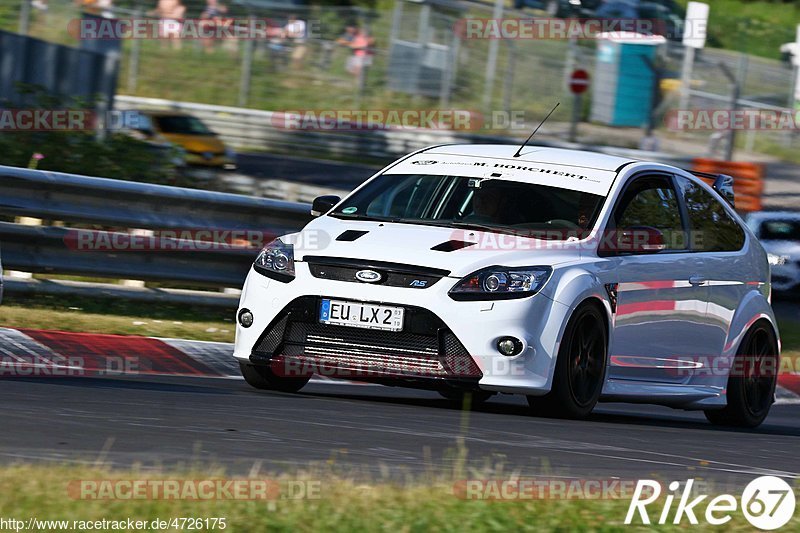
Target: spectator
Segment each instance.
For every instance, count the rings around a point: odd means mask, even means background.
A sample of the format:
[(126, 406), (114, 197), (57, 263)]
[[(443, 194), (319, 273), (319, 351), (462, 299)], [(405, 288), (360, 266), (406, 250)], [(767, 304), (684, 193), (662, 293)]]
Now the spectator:
[(348, 71), (359, 79), (364, 68), (368, 68), (372, 63), (372, 57), (373, 53), (372, 48), (374, 44), (374, 38), (370, 36), (368, 30), (362, 27), (357, 30), (350, 44), (353, 51), (353, 56), (349, 62)]
[[(206, 5), (200, 16), (201, 20), (201, 26), (203, 35), (208, 34), (212, 34), (217, 30), (215, 29), (232, 23), (224, 17), (227, 12), (227, 7), (216, 0), (206, 0)], [(204, 48), (207, 53), (212, 51), (217, 36), (213, 37), (203, 37), (202, 40)]]
[(348, 25), (345, 29), (344, 33), (338, 38), (337, 38), (335, 42), (340, 45), (345, 46), (349, 48), (351, 44), (354, 39), (357, 32), (357, 27)]
[[(113, 0), (79, 0), (77, 3), (79, 4), (84, 12), (94, 15), (101, 16), (105, 18), (113, 18)], [(47, 2), (44, 2), (44, 9), (47, 9)], [(36, 6), (36, 1), (31, 4)]]
[(175, 49), (180, 49), (181, 45), (182, 22), (185, 16), (186, 8), (179, 0), (159, 0), (154, 13), (161, 19), (160, 24), (160, 38), (171, 40)]
[(292, 47), (291, 54), (291, 60), (293, 68), (298, 68), (301, 66), (307, 51), (306, 40), (306, 22), (297, 18), (296, 15), (290, 15), (284, 29), (284, 34), (286, 38), (290, 42)]

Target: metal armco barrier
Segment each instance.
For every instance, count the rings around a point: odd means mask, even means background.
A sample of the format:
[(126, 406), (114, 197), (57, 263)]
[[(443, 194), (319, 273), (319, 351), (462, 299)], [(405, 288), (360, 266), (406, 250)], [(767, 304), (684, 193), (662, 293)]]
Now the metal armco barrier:
[(762, 207), (762, 196), (764, 188), (764, 172), (763, 165), (755, 163), (725, 161), (703, 158), (695, 158), (693, 162), (693, 170), (702, 172), (727, 174), (734, 177), (734, 187), (736, 210), (742, 212), (760, 211)]
[[(402, 129), (340, 131), (295, 130), (282, 128), (282, 113), (262, 110), (118, 95), (114, 100), (119, 109), (148, 109), (171, 110), (190, 114), (201, 119), (228, 144), (238, 150), (273, 151), (319, 158), (330, 156), (362, 160), (375, 160), (387, 163), (397, 157), (428, 146), (452, 143), (485, 143), (518, 144), (522, 139), (485, 135), (470, 131)], [(667, 154), (607, 146), (590, 146), (564, 142), (535, 139), (534, 145), (561, 148), (585, 149), (618, 156), (653, 160), (682, 167), (688, 165), (688, 159)]]
[[(273, 236), (299, 229), (311, 219), (310, 205), (222, 193), (0, 166), (0, 215), (7, 221), (19, 216), (60, 222), (58, 226), (53, 225), (33, 226), (0, 221), (0, 246), (4, 268), (28, 272), (38, 272), (195, 283), (215, 287), (240, 287), (257, 251), (243, 242), (227, 242), (213, 247), (205, 238), (210, 230), (231, 232), (231, 239), (249, 231), (258, 238), (250, 241), (259, 244)], [(145, 244), (150, 233), (146, 230), (173, 231), (177, 238), (159, 240), (156, 249)], [(92, 230), (97, 226), (112, 228), (115, 232), (100, 232)], [(131, 235), (127, 228), (142, 230)]]

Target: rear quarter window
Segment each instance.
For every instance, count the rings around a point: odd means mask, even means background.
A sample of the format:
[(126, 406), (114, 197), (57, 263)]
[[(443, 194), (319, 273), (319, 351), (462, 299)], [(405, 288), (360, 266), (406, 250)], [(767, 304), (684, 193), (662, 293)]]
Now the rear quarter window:
[(688, 214), (690, 248), (695, 251), (738, 251), (743, 247), (745, 238), (744, 230), (740, 226), (731, 216), (718, 198), (693, 181), (679, 176), (678, 181)]

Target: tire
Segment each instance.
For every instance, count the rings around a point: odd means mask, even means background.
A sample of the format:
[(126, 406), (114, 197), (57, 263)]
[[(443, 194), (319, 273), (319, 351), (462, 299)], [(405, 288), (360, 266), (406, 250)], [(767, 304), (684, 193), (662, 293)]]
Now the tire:
[(240, 362), (240, 368), (242, 375), (247, 383), (254, 388), (264, 390), (270, 390), (293, 393), (297, 392), (305, 386), (311, 377), (292, 377), (290, 378), (278, 376), (267, 366), (258, 366)]
[(595, 407), (599, 399), (605, 379), (608, 339), (605, 314), (597, 305), (584, 303), (574, 312), (567, 325), (558, 353), (551, 391), (543, 396), (527, 396), (528, 402), (535, 414), (542, 416), (551, 416), (578, 419), (587, 417)]
[(437, 391), (441, 396), (448, 400), (461, 406), (464, 405), (465, 398), (468, 394), (471, 396), (469, 400), (471, 407), (476, 407), (485, 403), (485, 402), (495, 394), (492, 392), (477, 390), (468, 391), (451, 388), (441, 389)]
[(775, 389), (777, 382), (778, 356), (777, 342), (770, 324), (765, 321), (759, 321), (749, 330), (742, 342), (735, 358), (732, 370), (733, 374), (727, 380), (727, 405), (722, 409), (704, 411), (705, 416), (711, 423), (724, 426), (754, 428), (761, 424), (767, 416), (774, 400)]

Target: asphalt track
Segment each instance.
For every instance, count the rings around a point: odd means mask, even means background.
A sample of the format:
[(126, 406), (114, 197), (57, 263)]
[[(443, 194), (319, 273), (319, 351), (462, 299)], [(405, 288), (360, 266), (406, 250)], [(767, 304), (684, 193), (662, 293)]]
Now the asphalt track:
[[(601, 404), (587, 421), (569, 421), (530, 416), (522, 397), (497, 396), (480, 408), (467, 413), (430, 392), (342, 383), (311, 383), (297, 395), (256, 391), (240, 380), (202, 377), (164, 377), (142, 375), (129, 377), (0, 378), (0, 462), (105, 462), (116, 466), (223, 465), (232, 472), (247, 473), (257, 461), (264, 470), (277, 471), (317, 464), (347, 472), (394, 474), (451, 471), (459, 449), (466, 450), (469, 463), (478, 470), (488, 466), (519, 474), (595, 478), (682, 480), (690, 477), (713, 480), (719, 486), (742, 486), (760, 474), (800, 478), (800, 403), (776, 405), (764, 425), (755, 430), (720, 429), (707, 423), (702, 414), (650, 406)], [(258, 177), (279, 177), (347, 190), (371, 175), (373, 168), (351, 164), (307, 162), (277, 156), (243, 156), (243, 170)], [(795, 317), (799, 311), (792, 304), (781, 310)]]
[(475, 411), (464, 412), (433, 393), (406, 389), (313, 381), (298, 395), (253, 390), (240, 379), (140, 376), (120, 378), (63, 377), (39, 378), (5, 378), (0, 380), (0, 462), (105, 462), (118, 467), (133, 465), (156, 466), (221, 465), (230, 472), (245, 473), (258, 461), (264, 471), (290, 471), (313, 464), (367, 474), (439, 473), (451, 471), (460, 444), (467, 450), (469, 464), (477, 468), (488, 466), (522, 474), (593, 478), (684, 480), (690, 477), (711, 480), (720, 487), (740, 487), (759, 475), (772, 474), (792, 478), (800, 477), (800, 404), (776, 405), (764, 425), (755, 430), (720, 429), (707, 423), (701, 414), (656, 407), (601, 404), (588, 421), (570, 421), (530, 416), (520, 396), (497, 396)]

